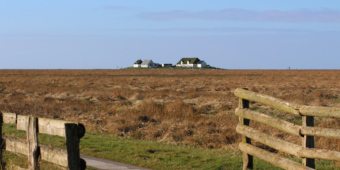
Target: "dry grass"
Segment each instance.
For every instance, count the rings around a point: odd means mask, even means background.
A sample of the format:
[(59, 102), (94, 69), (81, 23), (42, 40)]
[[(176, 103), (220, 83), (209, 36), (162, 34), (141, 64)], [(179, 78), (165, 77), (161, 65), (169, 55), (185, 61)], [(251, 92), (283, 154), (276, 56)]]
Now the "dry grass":
[[(331, 106), (340, 107), (340, 71), (332, 70), (327, 71), (311, 70), (302, 71), (284, 70), (0, 70), (0, 111), (13, 112), (24, 115), (33, 115), (43, 117), (83, 122), (87, 129), (105, 133), (112, 133), (120, 136), (155, 140), (170, 143), (187, 144), (205, 147), (218, 148), (229, 147), (240, 141), (240, 137), (234, 130), (239, 119), (233, 113), (238, 104), (238, 99), (232, 94), (235, 89), (241, 87), (247, 87), (252, 91), (258, 92), (300, 104), (323, 106)], [(300, 139), (258, 124), (253, 123), (259, 129), (299, 144)], [(318, 119), (315, 123), (319, 126), (338, 128), (340, 123), (337, 119)], [(337, 148), (337, 141), (328, 139), (316, 139), (318, 146), (325, 146), (329, 148)], [(270, 113), (294, 122), (298, 120), (294, 117), (269, 108)], [(256, 109), (269, 109), (255, 104)]]

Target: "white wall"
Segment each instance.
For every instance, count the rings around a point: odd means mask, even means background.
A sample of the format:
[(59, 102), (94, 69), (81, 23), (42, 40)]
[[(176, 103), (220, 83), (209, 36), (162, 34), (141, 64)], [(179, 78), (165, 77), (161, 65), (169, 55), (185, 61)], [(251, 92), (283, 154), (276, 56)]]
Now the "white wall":
[(142, 66), (139, 64), (134, 64), (133, 67), (138, 68)]
[(197, 65), (197, 67), (202, 68), (204, 68), (208, 65), (203, 61), (202, 63)]
[(176, 67), (195, 67), (198, 65), (194, 64), (176, 64)]

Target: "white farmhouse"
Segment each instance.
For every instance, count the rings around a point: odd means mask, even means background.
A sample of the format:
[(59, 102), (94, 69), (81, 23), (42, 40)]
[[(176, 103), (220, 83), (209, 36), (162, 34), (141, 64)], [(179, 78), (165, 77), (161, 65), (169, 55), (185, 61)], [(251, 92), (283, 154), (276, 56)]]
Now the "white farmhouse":
[(140, 59), (136, 61), (133, 66), (135, 68), (140, 68), (142, 63), (142, 60)]
[(156, 67), (155, 66), (155, 65), (153, 61), (151, 60), (145, 60), (141, 63), (141, 67), (144, 68)]
[(201, 60), (200, 60), (197, 58), (182, 58), (176, 65), (176, 67), (195, 67), (202, 68), (207, 67), (207, 65), (205, 61)]

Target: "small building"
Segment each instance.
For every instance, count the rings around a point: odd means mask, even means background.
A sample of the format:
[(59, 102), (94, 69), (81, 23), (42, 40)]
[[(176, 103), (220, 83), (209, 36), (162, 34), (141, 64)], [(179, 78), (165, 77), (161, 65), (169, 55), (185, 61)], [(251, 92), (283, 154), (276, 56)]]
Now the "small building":
[(176, 67), (196, 67), (203, 68), (207, 66), (206, 62), (197, 58), (182, 58), (176, 65)]
[(156, 63), (154, 63), (154, 67), (158, 68), (162, 67), (162, 64)]
[(155, 67), (155, 65), (152, 60), (145, 60), (141, 63), (141, 67), (144, 68), (148, 68), (153, 67), (151, 68)]
[(134, 63), (133, 67), (138, 68), (140, 68), (142, 63), (142, 60), (140, 59), (138, 60)]
[(207, 66), (206, 62), (201, 60), (201, 62), (200, 60), (197, 64), (197, 67), (202, 68), (208, 67)]
[(172, 64), (170, 63), (164, 63), (163, 62), (162, 67), (172, 67)]

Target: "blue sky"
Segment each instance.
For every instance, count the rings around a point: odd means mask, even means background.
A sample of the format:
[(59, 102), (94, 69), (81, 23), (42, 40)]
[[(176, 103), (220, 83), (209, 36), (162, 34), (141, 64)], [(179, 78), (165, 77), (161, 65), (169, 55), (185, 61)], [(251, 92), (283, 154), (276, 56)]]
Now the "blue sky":
[(175, 63), (183, 57), (197, 57), (213, 66), (229, 69), (302, 69), (340, 69), (340, 1), (330, 0), (275, 0), (247, 0), (217, 0), (213, 1), (191, 0), (180, 1), (176, 0), (168, 1), (146, 0), (94, 0), (70, 1), (62, 0), (54, 1), (32, 0), (0, 0), (0, 69), (113, 69), (131, 66), (137, 59), (150, 59), (158, 63)]

